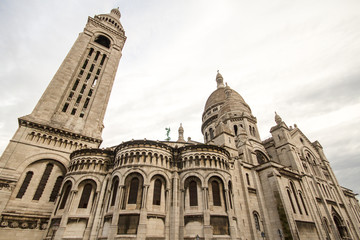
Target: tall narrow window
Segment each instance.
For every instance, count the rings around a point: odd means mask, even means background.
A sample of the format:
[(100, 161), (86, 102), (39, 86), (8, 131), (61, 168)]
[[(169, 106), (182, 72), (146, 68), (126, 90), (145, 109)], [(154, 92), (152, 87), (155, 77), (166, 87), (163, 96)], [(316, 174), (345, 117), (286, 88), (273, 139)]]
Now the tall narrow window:
[(98, 50), (94, 59), (94, 61), (97, 61), (98, 57), (99, 57), (100, 53)]
[(212, 128), (209, 129), (210, 136), (210, 140), (212, 140), (214, 137), (214, 133)]
[(106, 54), (104, 54), (100, 63), (100, 65), (101, 67), (104, 63), (106, 58)]
[(75, 91), (78, 85), (80, 80), (78, 79), (77, 79), (74, 84), (72, 90)]
[(97, 83), (98, 78), (96, 75), (93, 81), (92, 86), (93, 87), (95, 87)]
[(213, 203), (214, 206), (221, 206), (221, 202), (220, 191), (219, 184), (216, 180), (212, 181), (211, 185), (212, 187)]
[(64, 209), (66, 203), (72, 186), (71, 184), (68, 184), (66, 187), (64, 192), (63, 193), (61, 203), (59, 209)]
[(189, 185), (189, 192), (190, 202), (190, 206), (198, 206), (198, 202), (197, 189), (197, 185), (196, 181), (191, 181)]
[(62, 112), (66, 112), (69, 105), (69, 103), (65, 103), (63, 107)]
[(118, 179), (116, 179), (118, 178), (114, 179), (113, 183), (112, 194), (111, 202), (111, 206), (114, 206), (115, 204), (116, 197), (119, 183)]
[(85, 69), (88, 63), (88, 59), (86, 59), (82, 67), (84, 69)]
[(88, 105), (90, 98), (86, 98), (83, 108), (85, 109), (89, 106)]
[(139, 185), (139, 179), (135, 177), (131, 180), (130, 187), (128, 200), (128, 204), (136, 204), (137, 202), (138, 191)]
[(205, 135), (205, 139), (207, 143), (208, 141), (208, 133), (206, 131)]
[(303, 198), (301, 193), (299, 193), (300, 199), (301, 201), (306, 214), (307, 216), (308, 214), (308, 212)]
[(88, 206), (89, 201), (92, 190), (92, 185), (89, 183), (84, 186), (83, 190), (78, 207), (79, 208), (87, 208)]
[(89, 51), (88, 57), (89, 56), (91, 56), (94, 50), (92, 47)]
[(246, 175), (247, 184), (250, 185), (250, 183), (249, 174), (247, 172)]
[(290, 182), (291, 187), (296, 203), (299, 210), (299, 213), (302, 214), (302, 212), (298, 199), (296, 194), (296, 190), (294, 186), (293, 182)]
[(154, 184), (153, 201), (153, 205), (160, 205), (161, 201), (161, 193), (162, 183), (160, 179), (157, 179)]
[(60, 176), (57, 178), (52, 191), (49, 199), (50, 202), (54, 202), (59, 192), (61, 185), (61, 184), (63, 180), (63, 176)]
[(255, 225), (256, 230), (260, 231), (261, 230), (260, 225), (259, 217), (257, 213), (258, 212), (255, 212), (253, 213)]
[(30, 182), (33, 175), (33, 173), (34, 172), (31, 171), (27, 172), (23, 182), (16, 197), (16, 198), (20, 198), (21, 199), (25, 193)]
[(238, 129), (237, 125), (232, 126), (234, 127), (234, 131), (236, 137), (237, 136), (238, 130)]
[(291, 195), (289, 190), (287, 190), (288, 195), (292, 208), (293, 212), (296, 213), (296, 212), (292, 199)]
[(34, 195), (33, 200), (39, 200), (42, 195), (42, 194), (44, 190), (50, 175), (54, 165), (52, 163), (48, 163), (50, 164), (47, 164), (44, 172), (41, 178), (38, 186)]

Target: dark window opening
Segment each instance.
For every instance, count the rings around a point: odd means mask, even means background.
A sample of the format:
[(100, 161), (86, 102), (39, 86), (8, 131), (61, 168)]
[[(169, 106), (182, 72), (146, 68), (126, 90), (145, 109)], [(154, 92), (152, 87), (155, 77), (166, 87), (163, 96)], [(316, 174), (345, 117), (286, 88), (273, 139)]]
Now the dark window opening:
[(93, 92), (93, 89), (90, 89), (88, 93), (88, 96), (91, 97)]
[(86, 79), (86, 83), (89, 78), (90, 80), (91, 74), (91, 73), (88, 73)]
[(88, 63), (88, 59), (86, 59), (82, 67), (84, 69), (85, 69)]
[(238, 129), (237, 125), (234, 125), (234, 131), (236, 137), (238, 134)]
[(162, 183), (160, 179), (157, 179), (154, 184), (153, 201), (153, 205), (160, 205), (161, 201), (161, 193)]
[(88, 105), (90, 98), (86, 98), (83, 108), (85, 109), (89, 106)]
[(294, 186), (293, 182), (290, 182), (290, 185), (295, 199), (297, 206), (299, 210), (299, 213), (302, 214), (302, 212), (298, 199), (296, 194), (296, 190)]
[(80, 92), (81, 94), (85, 92), (84, 91), (86, 88), (86, 84), (83, 84), (82, 88)]
[(82, 68), (79, 73), (79, 74), (81, 77), (84, 72), (84, 70)]
[(73, 108), (71, 114), (71, 115), (75, 115), (77, 109), (75, 108)]
[(92, 64), (90, 68), (89, 72), (92, 72), (94, 68), (94, 64)]
[(299, 193), (300, 199), (304, 208), (306, 215), (308, 215), (308, 212), (303, 198), (301, 193)]
[(213, 201), (213, 205), (216, 206), (221, 206), (221, 202), (220, 191), (219, 183), (216, 181), (212, 181), (211, 186), (212, 184), (212, 189)]
[(68, 95), (68, 100), (69, 102), (72, 98), (74, 94), (74, 92), (70, 92), (69, 97)]
[(54, 202), (59, 192), (61, 185), (61, 184), (63, 180), (63, 176), (60, 176), (57, 178), (52, 191), (49, 199), (50, 202)]
[(88, 56), (91, 56), (94, 50), (92, 47), (89, 52)]
[(190, 202), (190, 206), (198, 206), (198, 202), (197, 189), (197, 185), (196, 181), (191, 181), (189, 185), (189, 192)]
[(97, 61), (98, 57), (99, 57), (100, 53), (98, 50), (94, 59), (94, 61)]
[(66, 187), (62, 197), (62, 199), (59, 209), (64, 209), (66, 203), (71, 189), (71, 184), (68, 184)]
[(209, 129), (210, 136), (210, 140), (212, 140), (214, 137), (214, 132), (212, 128)]
[(80, 103), (82, 97), (83, 96), (79, 95), (76, 101), (76, 103)]
[(268, 161), (267, 160), (267, 159), (264, 155), (264, 154), (259, 151), (256, 151), (256, 156), (258, 163), (258, 164), (262, 164)]
[(137, 234), (137, 229), (139, 222), (139, 215), (120, 215), (119, 217), (118, 224), (118, 228), (117, 233), (120, 234)]
[(44, 172), (41, 178), (38, 186), (34, 195), (33, 200), (39, 200), (42, 195), (42, 194), (44, 190), (50, 175), (52, 171), (54, 165), (50, 163), (48, 164), (47, 164)]
[(139, 179), (135, 177), (131, 180), (129, 193), (128, 204), (136, 204), (137, 200), (139, 184)]
[(247, 172), (246, 175), (247, 184), (250, 185), (250, 183), (249, 174)]
[(102, 59), (100, 63), (100, 65), (101, 67), (104, 63), (106, 58), (106, 54), (105, 53), (102, 57)]
[(101, 70), (100, 68), (99, 68), (96, 73), (98, 76), (100, 74)]
[(33, 172), (29, 171), (30, 172), (27, 172), (23, 182), (16, 197), (16, 198), (20, 198), (21, 199), (25, 193), (30, 182), (33, 175)]
[(69, 105), (69, 103), (65, 103), (63, 107), (62, 112), (66, 112)]
[(92, 190), (92, 185), (89, 183), (84, 186), (83, 190), (78, 207), (79, 208), (87, 208), (88, 206), (89, 201)]
[(96, 37), (95, 42), (107, 48), (110, 48), (110, 39), (102, 35), (100, 35)]
[(115, 204), (116, 198), (119, 182), (117, 178), (113, 181), (113, 186), (112, 193), (111, 204), (109, 205), (114, 206)]
[(79, 117), (82, 118), (84, 117), (84, 113), (80, 113)]
[(256, 230), (260, 231), (261, 230), (260, 227), (260, 223), (258, 214), (255, 212), (253, 213), (255, 225)]
[(222, 216), (210, 216), (210, 224), (213, 228), (213, 235), (229, 235), (229, 224), (228, 217)]
[(72, 90), (75, 91), (79, 83), (79, 79), (77, 79), (74, 84)]

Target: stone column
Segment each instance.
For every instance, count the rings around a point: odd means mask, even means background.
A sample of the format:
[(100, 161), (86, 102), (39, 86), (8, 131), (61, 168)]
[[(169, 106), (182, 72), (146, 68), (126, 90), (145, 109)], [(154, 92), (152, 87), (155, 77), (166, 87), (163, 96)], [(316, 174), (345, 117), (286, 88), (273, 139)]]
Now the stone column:
[(71, 190), (70, 194), (68, 197), (61, 220), (59, 226), (59, 227), (55, 235), (54, 240), (58, 240), (62, 239), (64, 233), (66, 228), (69, 214), (69, 209), (70, 211), (73, 200), (74, 197), (78, 191), (76, 190)]
[(141, 205), (140, 215), (139, 220), (139, 224), (137, 234), (137, 239), (141, 239), (144, 240), (146, 239), (147, 229), (147, 208), (146, 206), (147, 196), (149, 185), (144, 185), (143, 188), (142, 200)]
[(171, 205), (170, 193), (171, 189), (169, 188), (167, 188), (165, 194), (165, 200), (166, 198), (165, 207), (166, 216), (165, 221), (165, 238), (166, 240), (170, 240), (170, 209)]

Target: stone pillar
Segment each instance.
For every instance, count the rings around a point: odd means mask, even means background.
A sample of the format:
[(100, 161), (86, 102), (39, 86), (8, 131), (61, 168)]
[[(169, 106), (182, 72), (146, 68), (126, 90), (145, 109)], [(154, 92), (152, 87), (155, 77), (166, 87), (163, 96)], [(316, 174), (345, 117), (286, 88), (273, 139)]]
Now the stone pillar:
[[(104, 191), (101, 191), (101, 194), (99, 191), (95, 193), (96, 195), (96, 197), (92, 203), (93, 206), (89, 215), (87, 226), (84, 232), (83, 239), (84, 240), (90, 239), (90, 236), (91, 230), (93, 226), (95, 215), (96, 213), (99, 214), (98, 209), (98, 203), (100, 198), (100, 194), (102, 195)], [(95, 232), (94, 231), (96, 237), (96, 231)], [(96, 230), (96, 226), (95, 229)], [(99, 209), (100, 211), (100, 208)]]
[(171, 189), (169, 188), (167, 188), (165, 194), (166, 194), (165, 197), (166, 200), (165, 205), (166, 203), (165, 208), (166, 215), (165, 222), (165, 238), (166, 240), (170, 240), (170, 212), (171, 204), (170, 193)]
[(209, 200), (209, 192), (208, 187), (204, 187), (203, 190), (204, 200), (204, 204), (205, 208), (204, 211), (203, 222), (204, 230), (203, 235), (205, 240), (209, 240), (212, 239), (213, 235), (212, 232), (213, 234), (212, 228), (210, 224), (210, 219)]
[(143, 188), (142, 200), (141, 205), (140, 215), (139, 220), (139, 224), (137, 234), (137, 239), (141, 239), (144, 240), (146, 239), (147, 229), (147, 210), (146, 206), (147, 196), (149, 185), (144, 185)]
[(69, 209), (70, 211), (73, 200), (74, 197), (78, 191), (76, 190), (71, 190), (70, 195), (68, 198), (67, 202), (65, 206), (59, 226), (59, 227), (55, 235), (54, 240), (58, 240), (62, 239), (63, 236), (66, 228), (69, 214)]
[[(123, 206), (121, 205), (122, 203), (123, 197), (125, 190), (125, 186), (123, 185), (119, 185), (118, 188), (119, 193), (118, 196), (119, 196), (116, 200), (113, 211), (113, 215), (112, 217), (111, 224), (109, 232), (108, 239), (114, 239), (117, 234), (118, 223), (119, 215), (119, 209)], [(110, 193), (109, 196), (110, 198)]]

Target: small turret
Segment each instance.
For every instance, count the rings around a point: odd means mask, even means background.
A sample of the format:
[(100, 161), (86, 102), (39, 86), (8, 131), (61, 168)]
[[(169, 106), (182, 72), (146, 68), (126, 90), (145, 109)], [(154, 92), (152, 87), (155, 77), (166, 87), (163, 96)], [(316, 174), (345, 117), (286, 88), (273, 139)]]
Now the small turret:
[(221, 88), (225, 87), (223, 82), (223, 78), (221, 74), (220, 75), (219, 70), (217, 70), (216, 80), (217, 84), (217, 88)]
[(282, 123), (282, 119), (277, 113), (276, 111), (275, 113), (275, 121), (277, 125), (280, 125)]
[(116, 18), (119, 19), (120, 19), (121, 15), (120, 10), (119, 12), (119, 8), (115, 8), (111, 10), (110, 15), (111, 15)]
[(184, 134), (184, 130), (182, 126), (182, 123), (180, 123), (180, 126), (178, 130), (178, 136), (179, 134), (177, 142), (185, 142), (183, 132)]

